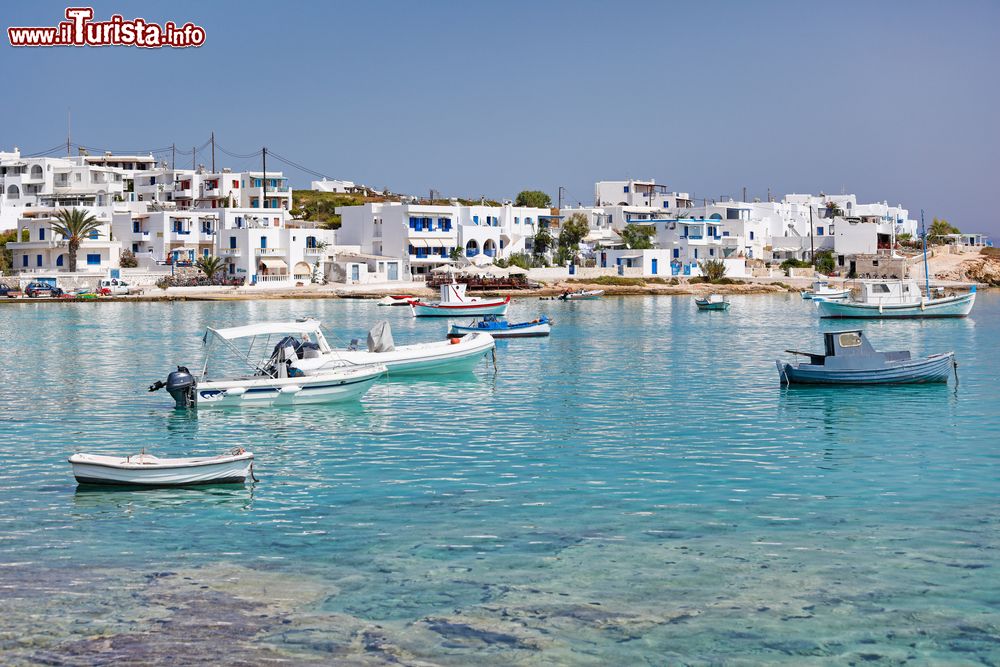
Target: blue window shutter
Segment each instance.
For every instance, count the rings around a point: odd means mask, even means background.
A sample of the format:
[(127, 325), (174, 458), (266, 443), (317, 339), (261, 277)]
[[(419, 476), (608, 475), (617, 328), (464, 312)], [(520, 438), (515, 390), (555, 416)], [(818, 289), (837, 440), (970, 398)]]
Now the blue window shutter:
[(40, 254), (36, 256), (36, 266), (41, 267), (42, 265), (42, 254), (41, 256)]
[(101, 265), (101, 254), (87, 254), (87, 265)]
[(60, 267), (64, 265), (64, 256), (65, 255), (61, 254), (57, 257), (56, 266)]
[(45, 229), (40, 227), (39, 232), (39, 240), (45, 240)]

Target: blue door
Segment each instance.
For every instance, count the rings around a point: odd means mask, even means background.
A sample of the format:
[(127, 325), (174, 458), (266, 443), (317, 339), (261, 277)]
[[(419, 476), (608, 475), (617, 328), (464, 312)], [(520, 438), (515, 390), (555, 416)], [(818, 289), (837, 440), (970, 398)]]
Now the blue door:
[(651, 271), (653, 275), (657, 275), (658, 271), (658, 261), (655, 257), (651, 261)]

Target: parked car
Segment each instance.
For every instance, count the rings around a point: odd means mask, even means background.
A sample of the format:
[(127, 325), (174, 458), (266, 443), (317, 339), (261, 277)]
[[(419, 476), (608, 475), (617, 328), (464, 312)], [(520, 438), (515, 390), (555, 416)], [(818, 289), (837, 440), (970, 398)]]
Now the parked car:
[(63, 290), (46, 283), (38, 282), (30, 282), (25, 289), (25, 294), (29, 297), (33, 298), (40, 297), (59, 297), (63, 295)]
[(103, 294), (116, 295), (128, 295), (130, 292), (129, 284), (124, 281), (116, 278), (106, 279), (101, 280), (98, 287), (98, 291)]
[(0, 284), (0, 297), (15, 298), (21, 296), (22, 292), (20, 288), (16, 286), (11, 286), (4, 284)]

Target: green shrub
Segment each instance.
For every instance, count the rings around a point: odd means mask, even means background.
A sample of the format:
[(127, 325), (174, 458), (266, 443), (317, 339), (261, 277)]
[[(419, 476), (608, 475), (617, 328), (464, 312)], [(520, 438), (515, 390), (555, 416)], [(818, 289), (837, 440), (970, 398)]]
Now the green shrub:
[(710, 281), (703, 276), (696, 276), (689, 279), (688, 282), (690, 284), (697, 284), (706, 283)]
[(590, 279), (574, 278), (567, 279), (567, 282), (603, 285), (616, 286), (645, 286), (646, 282), (643, 278), (633, 278), (617, 276), (602, 276)]

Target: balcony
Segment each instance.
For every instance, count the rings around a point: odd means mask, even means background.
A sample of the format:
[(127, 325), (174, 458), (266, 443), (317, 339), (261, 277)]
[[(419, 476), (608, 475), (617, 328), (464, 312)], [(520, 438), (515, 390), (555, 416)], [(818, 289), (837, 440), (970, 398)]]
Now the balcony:
[(309, 256), (324, 256), (328, 253), (326, 248), (312, 247), (306, 247), (304, 250), (304, 255)]
[(224, 257), (238, 257), (242, 256), (242, 250), (239, 248), (225, 248), (220, 251), (220, 255)]
[(266, 248), (255, 248), (255, 256), (265, 256), (286, 255), (286, 249), (282, 248), (273, 248), (270, 247)]
[(173, 191), (175, 198), (182, 199), (188, 199), (192, 198), (192, 189), (190, 188), (183, 189), (176, 186)]

